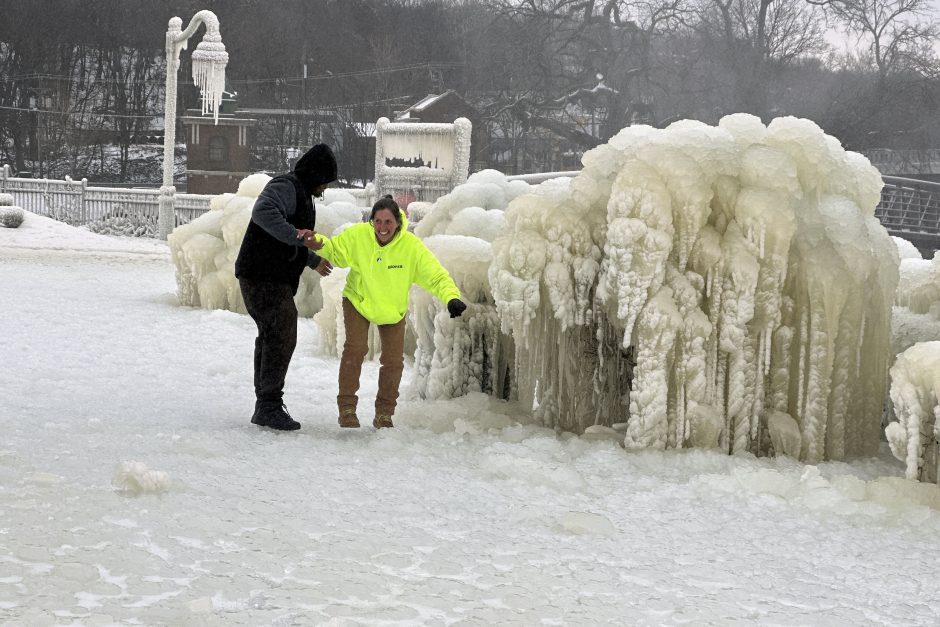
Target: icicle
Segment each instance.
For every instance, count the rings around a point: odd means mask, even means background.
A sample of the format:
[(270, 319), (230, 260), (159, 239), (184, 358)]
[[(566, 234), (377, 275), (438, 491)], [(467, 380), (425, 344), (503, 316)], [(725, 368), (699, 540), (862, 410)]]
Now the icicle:
[(723, 428), (719, 442), (722, 449), (726, 452), (730, 453), (731, 438), (731, 421), (726, 401), (726, 396), (725, 392), (727, 375), (727, 357), (718, 359), (716, 371), (716, 404), (719, 408), (723, 423)]
[(194, 82), (202, 96), (202, 115), (206, 114), (211, 110), (214, 114), (214, 121), (218, 122), (219, 110), (225, 86), (225, 69), (228, 59), (228, 55), (221, 41), (210, 41), (204, 39), (198, 45), (192, 56), (192, 74)]
[(765, 252), (765, 247), (766, 225), (761, 223), (759, 230), (759, 259), (763, 259)]
[(809, 350), (808, 341), (809, 313), (807, 309), (803, 309), (800, 315), (800, 336), (797, 348), (796, 362), (797, 370), (797, 400), (796, 404), (797, 410), (797, 420), (802, 425), (802, 420), (805, 415), (804, 399), (805, 371), (804, 361), (809, 359), (808, 354)]
[(683, 448), (685, 443), (687, 427), (685, 401), (685, 381), (677, 386), (676, 417), (676, 448)]
[(757, 359), (757, 372), (766, 375), (765, 366), (765, 346), (766, 338), (764, 329), (761, 330), (758, 335), (758, 348), (756, 357)]
[(765, 334), (764, 347), (765, 354), (763, 361), (764, 365), (763, 373), (766, 377), (770, 372), (770, 368), (772, 344), (772, 328), (769, 322), (763, 331), (764, 336)]
[(859, 377), (861, 372), (861, 364), (862, 360), (861, 358), (863, 345), (865, 338), (865, 330), (867, 318), (866, 314), (867, 310), (862, 309), (862, 316), (858, 338), (856, 345), (856, 377)]

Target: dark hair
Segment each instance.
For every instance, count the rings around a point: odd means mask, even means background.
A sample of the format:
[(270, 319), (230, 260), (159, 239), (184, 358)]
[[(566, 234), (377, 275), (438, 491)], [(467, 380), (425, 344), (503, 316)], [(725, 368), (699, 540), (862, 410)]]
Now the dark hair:
[(398, 228), (400, 228), (402, 224), (401, 210), (398, 204), (396, 203), (391, 195), (386, 195), (378, 200), (373, 206), (370, 215), (369, 220), (372, 221), (379, 210), (386, 209), (390, 211), (398, 224)]

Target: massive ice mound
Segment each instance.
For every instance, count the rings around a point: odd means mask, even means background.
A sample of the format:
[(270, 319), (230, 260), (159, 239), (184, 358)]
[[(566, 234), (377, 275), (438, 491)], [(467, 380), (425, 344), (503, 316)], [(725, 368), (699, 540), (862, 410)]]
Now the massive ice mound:
[[(568, 430), (626, 422), (626, 447), (718, 446), (727, 452), (771, 453), (775, 442), (808, 463), (877, 450), (890, 354), (890, 319), (898, 278), (898, 249), (873, 215), (883, 182), (865, 157), (845, 150), (811, 121), (787, 117), (764, 126), (756, 116), (737, 114), (723, 118), (717, 127), (683, 120), (662, 131), (645, 126), (630, 127), (583, 157), (584, 170), (567, 185), (545, 185), (509, 200), (503, 233), (493, 241), (489, 283), (503, 333), (514, 339), (513, 395), (536, 409), (545, 424)], [(434, 210), (421, 225), (432, 229)]]

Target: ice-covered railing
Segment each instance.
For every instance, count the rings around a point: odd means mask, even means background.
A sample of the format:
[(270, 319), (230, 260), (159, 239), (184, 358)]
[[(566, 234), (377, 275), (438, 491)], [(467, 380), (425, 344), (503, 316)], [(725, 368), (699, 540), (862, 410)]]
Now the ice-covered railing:
[(580, 432), (592, 425), (616, 425), (624, 430), (627, 447), (719, 446), (729, 452), (770, 453), (774, 442), (787, 453), (809, 462), (871, 452), (877, 448), (890, 352), (890, 313), (898, 276), (897, 249), (873, 215), (883, 185), (879, 174), (863, 156), (848, 152), (810, 121), (782, 117), (765, 126), (755, 117), (741, 114), (725, 117), (716, 128), (685, 120), (662, 130), (634, 125), (584, 156), (584, 170), (567, 184), (546, 183), (508, 203), (505, 233), (493, 242), (489, 282), (504, 332), (514, 340), (513, 392), (525, 405), (533, 404), (546, 424)]
[[(16, 204), (27, 211), (74, 225), (86, 225), (95, 232), (117, 235), (156, 237), (157, 231), (159, 189), (133, 188), (114, 188), (91, 186), (86, 179), (75, 180), (67, 175), (63, 180), (14, 177), (9, 165), (0, 165), (0, 193), (7, 193), (13, 196)], [(211, 195), (176, 194), (175, 199), (175, 223), (180, 224), (188, 222), (208, 211)]]
[(890, 396), (893, 403), (897, 422), (890, 423), (885, 430), (893, 455), (906, 464), (906, 477), (940, 484), (940, 408), (940, 341), (917, 343), (899, 355), (890, 370), (891, 380)]

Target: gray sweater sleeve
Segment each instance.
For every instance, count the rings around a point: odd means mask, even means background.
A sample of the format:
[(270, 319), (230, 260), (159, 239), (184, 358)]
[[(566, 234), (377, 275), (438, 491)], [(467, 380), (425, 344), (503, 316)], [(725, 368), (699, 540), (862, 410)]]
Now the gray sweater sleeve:
[(296, 213), (296, 194), (294, 186), (289, 180), (283, 179), (269, 181), (258, 197), (253, 207), (251, 219), (255, 223), (270, 235), (282, 243), (303, 248), (302, 242), (297, 239), (297, 229), (287, 221)]
[(305, 247), (297, 237), (297, 229), (286, 220), (296, 213), (296, 194), (294, 186), (290, 181), (283, 179), (273, 180), (266, 185), (255, 202), (252, 212), (251, 220), (277, 240), (289, 245), (298, 246), (300, 254), (307, 253), (306, 266), (316, 268), (320, 261), (320, 257)]

